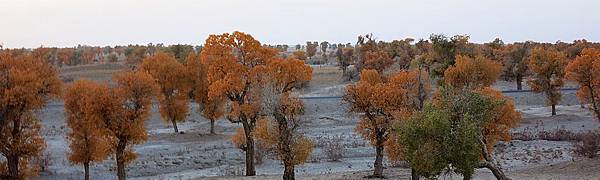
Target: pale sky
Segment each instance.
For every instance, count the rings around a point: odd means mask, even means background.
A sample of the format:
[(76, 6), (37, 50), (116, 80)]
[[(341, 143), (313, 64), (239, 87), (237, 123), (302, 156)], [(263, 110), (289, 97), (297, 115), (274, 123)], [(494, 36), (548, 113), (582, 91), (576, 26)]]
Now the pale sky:
[(379, 40), (401, 39), (411, 37), (416, 39), (429, 37), (431, 33), (458, 34), (469, 34), (473, 42), (488, 42), (498, 36), (507, 42), (530, 40), (552, 42), (559, 40), (568, 42), (583, 38), (593, 41), (600, 41), (600, 1), (594, 0), (388, 0), (210, 0), (0, 0), (0, 41), (5, 47), (74, 46), (78, 44), (97, 45), (118, 45), (155, 43), (174, 44), (202, 44), (209, 34), (218, 34), (237, 30), (249, 33), (263, 43), (276, 44), (303, 44), (307, 41), (355, 42), (357, 35), (371, 33)]

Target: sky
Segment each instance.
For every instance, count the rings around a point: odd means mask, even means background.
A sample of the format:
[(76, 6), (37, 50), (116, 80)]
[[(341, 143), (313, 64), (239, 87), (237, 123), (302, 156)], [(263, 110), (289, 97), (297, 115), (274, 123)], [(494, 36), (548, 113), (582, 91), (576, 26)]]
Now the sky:
[(272, 44), (303, 44), (307, 41), (349, 42), (355, 43), (358, 35), (371, 33), (379, 40), (403, 39), (409, 37), (416, 39), (427, 38), (433, 33), (442, 33), (447, 35), (464, 34), (470, 35), (472, 42), (488, 42), (498, 37), (507, 42), (523, 41), (530, 40), (548, 42), (555, 42), (559, 40), (567, 42), (584, 38), (590, 41), (600, 41), (600, 1), (594, 0), (339, 0), (0, 0), (0, 43), (6, 47), (73, 46), (83, 44), (96, 46), (159, 43), (170, 44), (202, 44), (209, 34), (219, 34), (236, 30), (252, 34), (257, 39), (263, 43)]

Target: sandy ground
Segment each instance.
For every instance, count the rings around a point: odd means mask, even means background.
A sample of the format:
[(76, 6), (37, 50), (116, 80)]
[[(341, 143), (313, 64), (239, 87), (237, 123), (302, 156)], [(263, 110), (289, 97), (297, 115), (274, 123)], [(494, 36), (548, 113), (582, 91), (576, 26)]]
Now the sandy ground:
[[(222, 120), (217, 122), (217, 135), (208, 135), (209, 123), (196, 112), (194, 104), (186, 121), (179, 128), (186, 134), (174, 134), (172, 129), (162, 122), (157, 111), (157, 107), (153, 108), (152, 116), (146, 124), (150, 137), (146, 143), (135, 146), (138, 158), (129, 165), (127, 174), (130, 179), (279, 179), (283, 170), (283, 166), (276, 159), (266, 159), (264, 163), (257, 166), (257, 177), (243, 177), (243, 168), (244, 156), (243, 152), (233, 147), (229, 139), (239, 125)], [(345, 157), (339, 162), (329, 162), (319, 146), (315, 148), (307, 163), (296, 167), (296, 173), (299, 179), (360, 179), (370, 173), (374, 159), (374, 149), (354, 132), (354, 127), (357, 121), (356, 116), (347, 114), (344, 104), (338, 99), (304, 99), (306, 112), (302, 117), (303, 127), (301, 131), (317, 142), (333, 136), (339, 136), (346, 149)], [(599, 161), (582, 159), (573, 156), (571, 143), (560, 141), (514, 141), (507, 143), (499, 143), (494, 155), (502, 167), (507, 170), (507, 174), (515, 179), (594, 179), (600, 175)], [(558, 115), (551, 117), (549, 108), (545, 106), (544, 96), (532, 93), (512, 93), (506, 95), (513, 97), (519, 110), (523, 112), (524, 121), (513, 132), (550, 130), (558, 128), (564, 128), (571, 131), (580, 131), (599, 128), (600, 124), (592, 119), (591, 114), (585, 109), (580, 108), (573, 92), (564, 92), (563, 100), (558, 108)], [(64, 109), (61, 102), (54, 102), (46, 108), (38, 113), (43, 125), (42, 131), (47, 143), (46, 153), (51, 161), (49, 168), (36, 179), (63, 180), (61, 179), (81, 179), (84, 168), (69, 163), (66, 158), (69, 152), (68, 144), (64, 137), (67, 131), (64, 116)], [(342, 81), (340, 71), (330, 66), (314, 67), (315, 73), (309, 86), (299, 93), (304, 97), (327, 96), (337, 96), (341, 95), (347, 82)], [(61, 70), (62, 74), (67, 74), (77, 78), (90, 76), (99, 81), (109, 80), (111, 74), (123, 70), (122, 66), (104, 65), (109, 69), (94, 67), (74, 68)], [(116, 179), (115, 162), (111, 156), (105, 162), (91, 166), (91, 179)], [(393, 168), (388, 166), (384, 173), (391, 179), (409, 179), (409, 170), (405, 168)], [(476, 179), (493, 179), (491, 173), (486, 170), (477, 170)], [(501, 81), (494, 86), (498, 89), (514, 89), (514, 84)], [(441, 176), (440, 179), (459, 179), (454, 175)], [(101, 72), (90, 74), (83, 71), (91, 70)]]

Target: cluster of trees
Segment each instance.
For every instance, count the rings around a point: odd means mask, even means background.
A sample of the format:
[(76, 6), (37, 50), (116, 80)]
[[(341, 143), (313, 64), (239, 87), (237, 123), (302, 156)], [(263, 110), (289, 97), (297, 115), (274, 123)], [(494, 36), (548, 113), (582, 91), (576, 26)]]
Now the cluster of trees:
[[(394, 40), (390, 42), (378, 41), (370, 34), (358, 37), (357, 43), (353, 46), (349, 44), (333, 44), (330, 46), (335, 54), (339, 66), (344, 72), (351, 66), (358, 68), (353, 74), (344, 74), (352, 79), (358, 78), (358, 74), (367, 66), (372, 66), (380, 71), (389, 67), (394, 67), (389, 71), (396, 71), (399, 69), (409, 69), (412, 63), (421, 63), (434, 79), (439, 82), (447, 68), (455, 63), (457, 55), (468, 56), (474, 58), (478, 56), (482, 56), (486, 58), (502, 64), (503, 66), (501, 77), (505, 80), (515, 82), (518, 90), (522, 90), (522, 84), (528, 77), (534, 73), (529, 64), (533, 49), (538, 48), (546, 50), (556, 50), (564, 55), (563, 60), (569, 62), (573, 60), (586, 48), (591, 48), (600, 49), (600, 43), (589, 42), (585, 40), (577, 40), (571, 43), (567, 43), (559, 41), (555, 43), (542, 43), (530, 41), (505, 44), (501, 39), (497, 38), (490, 42), (480, 44), (474, 43), (469, 41), (470, 37), (466, 35), (456, 35), (451, 37), (441, 34), (433, 34), (427, 39), (421, 39), (417, 41), (411, 38), (407, 38), (402, 40)], [(316, 47), (316, 43), (312, 44)]]
[[(411, 66), (418, 66), (427, 71), (432, 79), (439, 85), (444, 81), (444, 74), (448, 68), (456, 64), (459, 58), (487, 59), (502, 65), (499, 74), (502, 79), (515, 82), (518, 90), (522, 90), (524, 80), (534, 92), (543, 93), (548, 99), (547, 104), (552, 106), (552, 115), (556, 115), (556, 105), (560, 102), (561, 96), (560, 90), (564, 84), (564, 78), (568, 76), (567, 64), (574, 62), (581, 56), (588, 56), (583, 53), (591, 54), (592, 49), (600, 49), (600, 44), (589, 42), (585, 40), (577, 40), (572, 43), (557, 42), (553, 44), (549, 43), (540, 43), (529, 41), (506, 44), (498, 38), (488, 43), (478, 44), (469, 42), (469, 36), (463, 35), (458, 35), (450, 37), (440, 34), (432, 34), (428, 40), (422, 39), (415, 43), (413, 39), (395, 40), (391, 42), (376, 41), (371, 34), (359, 37), (355, 46), (348, 48), (337, 48), (336, 53), (338, 65), (347, 79), (352, 80), (356, 78), (363, 69), (373, 69), (381, 73), (390, 73), (400, 70), (409, 70)], [(579, 92), (580, 99), (590, 99), (582, 102), (589, 102), (593, 104), (592, 98), (587, 97), (586, 92)], [(580, 87), (594, 87), (594, 83), (583, 82)], [(571, 80), (580, 81), (572, 77)], [(583, 49), (588, 49), (586, 53)], [(593, 92), (589, 94), (598, 94)]]
[(300, 119), (304, 106), (293, 91), (310, 81), (313, 70), (300, 59), (278, 57), (278, 50), (261, 44), (250, 35), (237, 32), (209, 36), (200, 54), (186, 46), (178, 47), (190, 53), (184, 57), (176, 53), (135, 46), (128, 54), (133, 54), (128, 61), (134, 62), (140, 66), (133, 70), (114, 75), (112, 84), (99, 83), (86, 80), (78, 80), (69, 85), (61, 95), (61, 83), (56, 72), (47, 60), (32, 52), (4, 50), (0, 53), (0, 81), (1, 87), (0, 110), (0, 151), (7, 161), (0, 162), (0, 178), (5, 179), (26, 179), (35, 174), (36, 169), (28, 164), (41, 154), (45, 146), (43, 138), (39, 134), (40, 124), (33, 111), (43, 108), (51, 98), (63, 97), (69, 132), (67, 137), (71, 151), (68, 158), (72, 163), (83, 165), (85, 172), (85, 179), (89, 179), (89, 168), (91, 164), (101, 162), (111, 155), (116, 159), (118, 179), (126, 179), (126, 165), (137, 157), (132, 146), (145, 142), (148, 137), (144, 124), (149, 117), (152, 103), (157, 101), (161, 118), (178, 133), (177, 123), (185, 121), (191, 100), (199, 104), (199, 112), (211, 122), (210, 133), (215, 134), (214, 122), (223, 117), (233, 123), (242, 124), (241, 133), (243, 138), (240, 146), (246, 153), (246, 175), (255, 175), (254, 162), (254, 141), (260, 141), (274, 151), (285, 166), (284, 179), (294, 179), (294, 166), (304, 162), (312, 150), (313, 142), (299, 133)]
[(373, 177), (383, 177), (383, 167), (382, 162), (385, 151), (391, 162), (403, 160), (408, 162), (411, 167), (413, 179), (421, 177), (432, 178), (447, 170), (451, 170), (463, 175), (466, 179), (470, 179), (475, 168), (484, 167), (489, 168), (498, 179), (506, 179), (502, 171), (494, 162), (490, 153), (498, 140), (510, 140), (509, 129), (515, 127), (520, 120), (520, 113), (516, 111), (513, 102), (490, 87), (500, 75), (502, 67), (499, 63), (482, 57), (472, 58), (465, 56), (457, 56), (455, 64), (450, 66), (445, 70), (442, 83), (433, 94), (431, 91), (428, 72), (418, 66), (387, 75), (383, 74), (376, 69), (365, 68), (360, 75), (360, 79), (356, 85), (348, 85), (343, 100), (349, 104), (351, 113), (361, 113), (361, 119), (356, 127), (356, 131), (375, 146), (377, 155), (375, 160)]
[[(589, 108), (600, 121), (600, 51), (597, 44), (584, 41), (550, 44), (527, 42), (506, 45), (499, 39), (483, 44), (469, 43), (469, 36), (460, 35), (449, 38), (443, 35), (432, 35), (429, 40), (404, 39), (390, 42), (376, 41), (372, 35), (360, 36), (354, 47), (349, 44), (307, 43), (306, 51), (297, 51), (286, 58), (280, 54), (289, 47), (263, 45), (248, 34), (237, 32), (208, 36), (203, 46), (173, 45), (166, 48), (160, 45), (118, 47), (128, 62), (137, 66), (134, 70), (114, 75), (112, 85), (83, 80), (77, 80), (62, 90), (62, 84), (53, 66), (57, 60), (71, 59), (78, 50), (85, 63), (100, 56), (93, 47), (55, 49), (51, 48), (0, 50), (0, 152), (6, 161), (0, 161), (0, 179), (26, 179), (36, 174), (36, 168), (31, 165), (46, 147), (39, 131), (41, 125), (34, 112), (42, 108), (52, 99), (62, 97), (65, 103), (66, 121), (70, 130), (68, 135), (71, 151), (68, 159), (75, 164), (84, 165), (85, 179), (89, 179), (89, 166), (113, 155), (116, 160), (118, 179), (126, 179), (126, 165), (137, 157), (132, 146), (145, 142), (148, 137), (144, 124), (149, 117), (151, 104), (157, 101), (161, 118), (178, 133), (177, 124), (186, 120), (191, 100), (199, 104), (197, 111), (210, 121), (210, 133), (215, 134), (214, 123), (221, 118), (241, 125), (232, 139), (233, 144), (245, 153), (246, 176), (256, 175), (254, 164), (257, 145), (275, 153), (284, 166), (284, 179), (294, 179), (294, 167), (304, 162), (311, 153), (314, 143), (300, 132), (303, 104), (294, 91), (312, 79), (312, 69), (303, 61), (314, 56), (319, 46), (324, 55), (331, 47), (344, 74), (352, 79), (357, 75), (358, 83), (347, 86), (343, 99), (349, 108), (349, 113), (361, 116), (355, 130), (376, 148), (373, 177), (383, 177), (383, 162), (385, 155), (393, 164), (404, 160), (410, 165), (413, 179), (435, 177), (445, 171), (453, 171), (467, 178), (472, 177), (475, 168), (489, 168), (498, 179), (507, 179), (492, 157), (493, 145), (498, 141), (510, 141), (509, 129), (515, 127), (521, 118), (512, 101), (490, 86), (500, 77), (517, 82), (519, 88), (525, 78), (533, 91), (546, 94), (554, 116), (565, 78), (577, 82), (581, 87), (577, 94), (581, 102), (590, 104)], [(431, 89), (433, 82), (437, 83), (438, 89)]]
[(195, 46), (183, 44), (176, 44), (166, 46), (162, 44), (151, 44), (146, 45), (110, 46), (99, 47), (97, 46), (79, 45), (75, 47), (67, 47), (63, 48), (51, 47), (40, 47), (32, 49), (27, 49), (23, 48), (19, 49), (11, 49), (13, 54), (31, 54), (37, 58), (40, 58), (54, 66), (60, 67), (65, 66), (83, 65), (87, 64), (111, 62), (111, 63), (123, 61), (128, 64), (135, 65), (141, 63), (144, 58), (148, 56), (152, 56), (158, 52), (164, 52), (174, 55), (177, 60), (181, 62), (185, 62), (188, 54), (193, 53), (199, 53), (203, 46)]
[[(577, 82), (581, 87), (577, 94), (581, 102), (590, 104), (590, 110), (599, 118), (599, 73), (600, 51), (593, 47), (598, 45), (577, 40), (573, 45), (555, 44), (517, 43), (505, 46), (499, 38), (482, 46), (468, 42), (468, 36), (455, 36), (450, 38), (440, 35), (432, 35), (430, 46), (423, 40), (411, 46), (411, 40), (395, 41), (391, 43), (382, 42), (376, 43), (370, 35), (360, 36), (354, 51), (355, 66), (361, 70), (359, 82), (347, 87), (343, 100), (350, 105), (349, 113), (357, 113), (362, 117), (355, 129), (377, 149), (373, 177), (383, 177), (382, 160), (385, 152), (391, 162), (404, 159), (411, 166), (413, 179), (421, 177), (432, 178), (448, 170), (461, 174), (467, 179), (471, 178), (475, 168), (489, 168), (498, 179), (507, 179), (501, 168), (497, 166), (492, 157), (493, 146), (498, 140), (510, 141), (509, 129), (515, 127), (521, 118), (512, 101), (490, 86), (502, 76), (514, 78), (519, 86), (526, 74), (531, 76), (527, 82), (534, 92), (544, 93), (552, 107), (552, 115), (556, 114), (555, 107), (561, 99), (560, 89), (564, 83), (564, 77)], [(391, 61), (390, 56), (396, 52), (385, 49), (391, 46), (396, 50), (407, 50), (399, 47), (413, 47), (415, 51), (422, 47), (427, 47), (420, 55), (412, 56), (408, 53), (399, 53), (411, 61), (408, 67), (401, 65), (399, 71), (385, 71), (395, 62), (403, 63), (407, 61)], [(428, 77), (437, 83), (438, 87), (435, 92), (430, 93)], [(345, 59), (343, 50), (338, 50), (340, 59)], [(343, 70), (346, 64), (339, 64)]]
[(273, 148), (285, 166), (284, 179), (294, 179), (294, 166), (303, 163), (312, 149), (312, 142), (297, 133), (299, 116), (303, 111), (302, 104), (291, 91), (310, 80), (312, 75), (312, 69), (299, 59), (282, 59), (276, 56), (277, 51), (263, 46), (250, 35), (235, 31), (231, 34), (211, 35), (206, 41), (200, 56), (207, 68), (208, 96), (209, 101), (225, 101), (229, 106), (226, 110), (226, 119), (233, 123), (243, 124), (232, 139), (234, 144), (246, 153), (246, 176), (255, 175), (255, 141), (260, 141)]

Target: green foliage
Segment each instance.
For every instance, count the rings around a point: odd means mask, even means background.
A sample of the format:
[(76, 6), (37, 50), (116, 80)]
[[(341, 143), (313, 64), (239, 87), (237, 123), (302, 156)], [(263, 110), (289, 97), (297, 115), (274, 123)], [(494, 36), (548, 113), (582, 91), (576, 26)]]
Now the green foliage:
[(195, 52), (194, 47), (195, 46), (182, 44), (177, 44), (175, 45), (171, 45), (166, 48), (166, 51), (169, 53), (173, 54), (174, 57), (181, 63), (185, 63), (187, 59), (187, 57), (190, 53)]
[(416, 173), (427, 178), (434, 178), (445, 170), (451, 170), (462, 175), (467, 179), (471, 178), (475, 170), (479, 165), (483, 145), (480, 141), (485, 123), (492, 120), (497, 116), (496, 109), (505, 102), (496, 100), (492, 97), (469, 91), (455, 90), (445, 87), (441, 87), (438, 95), (433, 102), (427, 104), (422, 112), (415, 113), (406, 123), (398, 127), (399, 137), (398, 139), (403, 146), (403, 150), (406, 159)]
[(428, 178), (434, 177), (440, 174), (447, 166), (447, 156), (445, 150), (448, 144), (448, 140), (446, 138), (450, 136), (451, 128), (450, 117), (446, 112), (429, 104), (425, 106), (423, 111), (415, 114), (404, 124), (400, 126), (399, 135), (399, 140), (403, 144), (405, 159), (416, 173)]
[(430, 37), (431, 45), (431, 49), (428, 60), (429, 62), (432, 77), (439, 78), (443, 77), (443, 73), (447, 68), (455, 63), (456, 55), (464, 55), (474, 57), (476, 53), (474, 51), (474, 47), (469, 42), (469, 36), (463, 35), (456, 35), (450, 38), (442, 34), (432, 34)]

